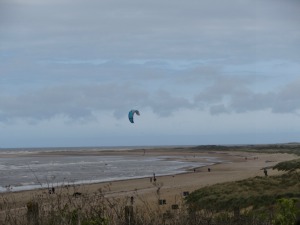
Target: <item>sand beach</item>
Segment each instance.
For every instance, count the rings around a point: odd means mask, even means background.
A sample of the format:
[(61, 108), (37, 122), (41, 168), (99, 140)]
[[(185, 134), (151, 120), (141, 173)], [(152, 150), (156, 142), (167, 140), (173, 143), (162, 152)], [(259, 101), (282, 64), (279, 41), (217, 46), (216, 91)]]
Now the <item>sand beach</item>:
[[(134, 179), (88, 184), (75, 185), (67, 188), (73, 189), (70, 192), (77, 192), (83, 195), (90, 195), (101, 191), (106, 198), (114, 197), (118, 197), (130, 200), (132, 196), (136, 205), (145, 201), (150, 204), (157, 205), (157, 199), (164, 199), (168, 205), (175, 204), (182, 199), (184, 192), (191, 192), (205, 186), (224, 182), (241, 180), (246, 178), (258, 176), (265, 176), (263, 172), (262, 168), (267, 167), (271, 167), (279, 162), (299, 158), (295, 155), (291, 154), (283, 154), (279, 153), (273, 154), (230, 151), (199, 151), (191, 149), (177, 148), (165, 148), (163, 149), (140, 149), (124, 151), (91, 151), (73, 153), (69, 152), (58, 152), (50, 154), (61, 154), (106, 155), (135, 155), (139, 156), (143, 154), (158, 156), (165, 156), (167, 161), (169, 157), (173, 159), (178, 157), (182, 160), (197, 162), (201, 163), (204, 159), (200, 156), (208, 156), (220, 158), (221, 162), (211, 166), (190, 168), (186, 168), (186, 172), (178, 174), (163, 176), (155, 176), (156, 180), (154, 183), (153, 174), (149, 174), (149, 177)], [(45, 199), (49, 194), (47, 189), (38, 189), (36, 190), (31, 190), (15, 192), (9, 192), (1, 193), (0, 204), (4, 204), (3, 201), (13, 201), (16, 207), (25, 207), (28, 202), (35, 196), (40, 196), (42, 200), (44, 195)], [(276, 170), (268, 169), (268, 175), (270, 176), (280, 173)], [(56, 187), (56, 192), (60, 192), (60, 187)], [(209, 173), (208, 167), (211, 169)]]

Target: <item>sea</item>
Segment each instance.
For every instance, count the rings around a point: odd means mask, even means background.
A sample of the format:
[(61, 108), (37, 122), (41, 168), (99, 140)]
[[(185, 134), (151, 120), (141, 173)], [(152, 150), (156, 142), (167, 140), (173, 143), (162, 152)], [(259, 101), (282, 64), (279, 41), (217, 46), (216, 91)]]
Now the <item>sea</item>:
[[(184, 160), (184, 156), (171, 160), (169, 156), (148, 156), (147, 154), (138, 156), (134, 155), (107, 155), (96, 156), (98, 155), (54, 154), (60, 151), (75, 153), (81, 153), (85, 151), (120, 150), (132, 150), (141, 148), (146, 149), (145, 147), (140, 146), (138, 147), (131, 147), (75, 148), (50, 148), (0, 149), (0, 192), (31, 190), (41, 188), (57, 187), (62, 185), (85, 184), (146, 177), (166, 175), (172, 175), (187, 172), (188, 169), (210, 165), (221, 162), (219, 158), (209, 156), (205, 157), (205, 162), (192, 162)], [(148, 147), (153, 149), (156, 147)]]

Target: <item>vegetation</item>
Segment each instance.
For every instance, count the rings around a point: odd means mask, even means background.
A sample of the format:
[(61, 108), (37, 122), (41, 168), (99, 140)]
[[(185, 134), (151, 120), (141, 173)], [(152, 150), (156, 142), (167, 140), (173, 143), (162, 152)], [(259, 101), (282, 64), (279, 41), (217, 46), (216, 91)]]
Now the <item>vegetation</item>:
[(205, 151), (233, 151), (252, 152), (256, 152), (263, 153), (261, 152), (268, 153), (286, 153), (300, 155), (300, 143), (289, 143), (285, 144), (275, 144), (255, 145), (233, 145), (229, 146), (215, 145), (204, 145), (193, 147), (193, 149), (195, 149)]
[(258, 210), (260, 207), (274, 205), (276, 201), (282, 198), (300, 198), (300, 185), (296, 175), (294, 174), (284, 174), (280, 176), (260, 177), (249, 178), (245, 180), (214, 185), (202, 188), (192, 193), (188, 196), (187, 201), (190, 205), (192, 209), (206, 209), (213, 210), (217, 212), (227, 210), (233, 210), (236, 208), (244, 208), (251, 207)]
[(81, 195), (75, 196), (73, 193), (77, 190), (63, 189), (55, 194), (44, 196), (34, 196), (26, 207), (17, 207), (13, 204), (6, 204), (9, 200), (2, 201), (0, 218), (2, 218), (0, 224), (11, 225), (128, 225), (198, 225), (235, 225), (239, 224), (264, 225), (290, 225), (294, 224), (298, 210), (295, 204), (300, 196), (299, 180), (295, 178), (295, 173), (287, 173), (280, 176), (268, 177), (255, 177), (241, 181), (224, 183), (202, 188), (192, 193), (175, 209), (170, 206), (165, 207), (158, 205), (155, 207), (149, 205), (145, 201), (140, 205), (131, 204), (130, 199), (125, 197), (121, 198), (105, 197), (105, 191), (100, 190), (92, 195)]
[(275, 225), (294, 225), (296, 220), (296, 216), (299, 212), (299, 208), (298, 210), (295, 203), (295, 200), (291, 199), (281, 199), (278, 201), (277, 208), (277, 214), (275, 215), (274, 224)]
[(234, 221), (238, 221), (242, 224), (263, 224), (286, 225), (293, 225), (300, 213), (296, 203), (299, 203), (300, 195), (300, 188), (299, 177), (297, 171), (299, 169), (299, 160), (298, 159), (277, 164), (274, 168), (280, 170), (289, 172), (279, 176), (263, 177), (255, 177), (240, 181), (218, 184), (202, 188), (190, 194), (187, 199), (190, 212), (209, 211), (214, 215), (213, 219), (215, 223), (211, 224), (223, 224), (218, 222), (227, 220), (226, 224), (234, 224)]
[(297, 172), (298, 169), (300, 169), (300, 159), (294, 159), (296, 160), (292, 160), (279, 163), (276, 165), (275, 165), (273, 169), (276, 169), (280, 171)]

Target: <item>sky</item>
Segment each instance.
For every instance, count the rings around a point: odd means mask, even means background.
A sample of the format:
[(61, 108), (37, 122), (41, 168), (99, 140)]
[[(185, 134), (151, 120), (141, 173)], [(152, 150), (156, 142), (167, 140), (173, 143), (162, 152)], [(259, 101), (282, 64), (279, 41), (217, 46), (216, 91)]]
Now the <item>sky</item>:
[[(27, 147), (133, 146), (165, 145), (256, 144), (296, 142), (300, 141), (300, 0), (153, 0), (149, 1), (129, 0), (0, 0), (0, 148)], [(127, 118), (130, 109), (138, 109), (141, 116), (135, 116), (135, 123), (131, 124)]]

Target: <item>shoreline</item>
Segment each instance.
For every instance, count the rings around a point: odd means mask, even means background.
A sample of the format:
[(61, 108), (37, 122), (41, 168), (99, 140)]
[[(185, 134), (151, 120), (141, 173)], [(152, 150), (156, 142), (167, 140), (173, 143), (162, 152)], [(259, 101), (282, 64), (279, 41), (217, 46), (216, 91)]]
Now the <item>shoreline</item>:
[[(53, 186), (56, 188), (62, 188), (68, 186), (78, 186), (93, 185), (106, 183), (119, 182), (123, 182), (133, 180), (146, 179), (144, 178), (148, 179), (152, 176), (146, 175), (145, 176), (135, 177), (120, 178), (116, 178), (100, 180), (96, 180), (90, 181), (84, 180), (73, 182), (65, 182), (69, 184), (65, 184), (64, 182), (59, 182), (53, 183), (48, 187), (47, 188), (45, 183), (42, 188), (40, 184), (30, 185), (28, 186), (35, 186), (37, 187), (28, 188), (27, 190), (27, 186), (13, 186), (11, 187), (12, 189), (8, 191), (0, 191), (0, 195), (2, 194), (13, 193), (17, 193), (31, 191), (40, 191), (47, 190), (51, 187)], [(216, 162), (210, 165), (205, 165), (197, 167), (194, 167), (190, 166), (186, 168), (182, 168), (178, 169), (178, 172), (162, 174), (156, 175), (156, 177), (163, 177), (180, 175), (184, 174), (188, 174), (196, 170), (207, 167), (214, 167), (212, 166), (219, 164), (226, 163), (228, 162)], [(20, 190), (19, 187), (24, 187), (26, 188)]]
[[(5, 160), (8, 156), (12, 159), (17, 157), (26, 163), (22, 158), (29, 158), (28, 162), (32, 161), (32, 170), (30, 163), (26, 168), (28, 172), (18, 175), (28, 176), (32, 178), (18, 182), (3, 183), (0, 189), (0, 193), (4, 193), (8, 191), (14, 192), (34, 190), (42, 189), (46, 189), (50, 186), (62, 186), (66, 184), (79, 185), (84, 185), (107, 182), (112, 182), (122, 180), (128, 180), (149, 177), (153, 171), (154, 172), (161, 176), (173, 175), (190, 171), (194, 168), (209, 165), (220, 162), (219, 158), (208, 156), (205, 154), (200, 153), (193, 158), (190, 152), (182, 152), (182, 149), (176, 149), (165, 148), (161, 149), (148, 149), (147, 152), (143, 149), (122, 150), (104, 151), (73, 151), (34, 152), (23, 154), (18, 154), (0, 155), (0, 159)], [(38, 173), (38, 168), (42, 168), (44, 174), (52, 171), (52, 167), (47, 170), (44, 169), (48, 167), (43, 167), (43, 163), (49, 164), (47, 163), (49, 157), (49, 163), (55, 162), (58, 166), (53, 168), (54, 172), (66, 159), (69, 163), (69, 158), (78, 158), (73, 162), (80, 162), (78, 166), (83, 167), (91, 162), (91, 165), (100, 165), (100, 167), (91, 167), (91, 169), (79, 174), (74, 173), (69, 177), (59, 177), (55, 180), (46, 180), (39, 175), (38, 179), (34, 173)], [(134, 169), (128, 170), (129, 173), (122, 173), (122, 168), (114, 167), (117, 165), (113, 163), (114, 157), (121, 158), (121, 162), (132, 161), (134, 166), (137, 161), (140, 166), (145, 165), (150, 166), (150, 164), (154, 165), (159, 164), (163, 167), (149, 167), (138, 172), (138, 168)], [(114, 176), (105, 175), (111, 168), (117, 168), (114, 172)], [(83, 174), (85, 173), (89, 174), (91, 172), (96, 174), (93, 176), (87, 177)], [(98, 157), (97, 161), (92, 160), (93, 156)], [(60, 161), (56, 162), (56, 158), (60, 158)], [(118, 174), (118, 169), (120, 169), (120, 174)], [(39, 161), (43, 162), (39, 165)], [(34, 165), (38, 165), (37, 169)], [(99, 168), (102, 170), (98, 172)], [(70, 165), (75, 163), (71, 162)], [(20, 168), (22, 164), (19, 164)]]

